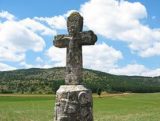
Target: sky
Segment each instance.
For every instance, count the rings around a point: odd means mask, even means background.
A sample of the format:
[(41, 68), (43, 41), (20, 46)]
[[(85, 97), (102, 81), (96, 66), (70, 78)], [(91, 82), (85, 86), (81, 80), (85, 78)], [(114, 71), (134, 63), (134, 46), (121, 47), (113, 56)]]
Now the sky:
[(74, 11), (78, 11), (84, 18), (84, 25), (83, 30), (93, 30), (99, 39), (94, 46), (83, 46), (83, 64), (84, 68), (96, 70), (119, 75), (124, 75), (151, 76), (151, 77), (160, 75), (160, 9), (160, 0), (122, 0), (118, 3), (119, 0), (0, 0), (0, 71), (4, 71), (28, 68), (48, 68), (65, 66), (66, 60), (66, 48), (55, 48), (53, 45), (54, 36), (60, 34), (67, 34), (66, 21), (67, 17)]

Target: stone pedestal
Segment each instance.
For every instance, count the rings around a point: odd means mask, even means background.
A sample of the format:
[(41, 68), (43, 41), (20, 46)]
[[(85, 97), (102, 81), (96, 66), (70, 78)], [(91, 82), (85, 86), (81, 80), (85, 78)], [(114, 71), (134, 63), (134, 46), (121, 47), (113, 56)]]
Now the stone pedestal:
[(55, 121), (93, 121), (92, 108), (93, 103), (92, 100), (92, 95), (91, 91), (86, 88), (82, 85), (62, 85), (57, 91), (56, 95), (55, 112)]

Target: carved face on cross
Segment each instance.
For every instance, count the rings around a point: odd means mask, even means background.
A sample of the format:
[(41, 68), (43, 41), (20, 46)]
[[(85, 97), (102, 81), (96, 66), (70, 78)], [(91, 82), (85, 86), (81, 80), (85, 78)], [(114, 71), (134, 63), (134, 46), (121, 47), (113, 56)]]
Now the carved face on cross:
[(67, 27), (69, 35), (59, 35), (55, 36), (53, 43), (56, 47), (63, 48), (67, 48), (66, 68), (66, 72), (65, 83), (68, 84), (73, 85), (77, 85), (81, 83), (82, 79), (82, 70), (83, 66), (82, 61), (82, 46), (85, 45), (94, 45), (97, 40), (97, 36), (92, 32), (94, 31), (88, 31), (82, 32), (83, 24), (83, 18), (78, 12), (74, 12), (68, 17), (67, 22)]

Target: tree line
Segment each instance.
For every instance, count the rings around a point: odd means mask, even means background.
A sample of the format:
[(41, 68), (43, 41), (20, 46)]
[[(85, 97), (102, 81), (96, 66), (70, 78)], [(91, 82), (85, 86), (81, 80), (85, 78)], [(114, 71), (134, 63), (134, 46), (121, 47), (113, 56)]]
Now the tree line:
[[(51, 94), (56, 92), (60, 85), (64, 85), (65, 68), (61, 68), (41, 69), (37, 69), (33, 68), (35, 69), (18, 70), (14, 71), (0, 72), (0, 93), (16, 93), (43, 94)], [(83, 74), (83, 79), (82, 84), (83, 84), (87, 87), (92, 90), (93, 94), (100, 90), (112, 93), (117, 92), (128, 92), (145, 93), (156, 92), (160, 92), (160, 77), (149, 77), (129, 76), (122, 76), (114, 75), (98, 71), (84, 69)]]

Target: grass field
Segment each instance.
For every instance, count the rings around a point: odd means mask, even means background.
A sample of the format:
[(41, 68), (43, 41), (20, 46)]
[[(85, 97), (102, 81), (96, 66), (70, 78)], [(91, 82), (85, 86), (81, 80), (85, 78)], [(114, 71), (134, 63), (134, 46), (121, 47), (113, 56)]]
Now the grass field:
[[(94, 97), (94, 121), (160, 121), (160, 93), (154, 93), (152, 94), (135, 94), (113, 95), (104, 95), (103, 97), (99, 98), (95, 96)], [(53, 112), (55, 97), (50, 95), (0, 95), (0, 121), (53, 121)]]

